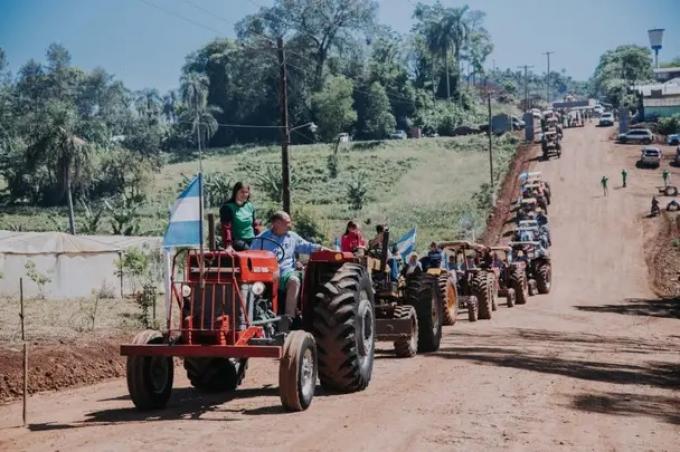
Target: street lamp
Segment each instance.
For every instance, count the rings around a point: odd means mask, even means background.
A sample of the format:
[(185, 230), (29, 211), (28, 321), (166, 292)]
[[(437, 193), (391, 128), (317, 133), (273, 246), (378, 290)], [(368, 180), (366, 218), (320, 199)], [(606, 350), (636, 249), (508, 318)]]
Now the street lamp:
[(651, 48), (655, 51), (655, 67), (658, 68), (658, 55), (659, 51), (662, 47), (662, 41), (664, 29), (649, 29), (648, 32), (649, 39)]

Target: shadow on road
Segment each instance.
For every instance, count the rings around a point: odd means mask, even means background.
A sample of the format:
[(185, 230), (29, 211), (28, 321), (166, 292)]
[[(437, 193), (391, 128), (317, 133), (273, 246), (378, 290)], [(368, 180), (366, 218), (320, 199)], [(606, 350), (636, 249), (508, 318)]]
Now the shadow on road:
[[(55, 430), (114, 424), (128, 422), (142, 422), (172, 420), (191, 420), (236, 421), (241, 420), (231, 417), (220, 417), (216, 419), (207, 419), (200, 417), (207, 412), (229, 412), (229, 410), (222, 410), (218, 406), (232, 400), (270, 396), (278, 396), (278, 387), (273, 387), (238, 390), (232, 393), (212, 394), (203, 393), (191, 388), (178, 388), (173, 391), (172, 396), (166, 408), (161, 410), (139, 411), (130, 403), (128, 407), (107, 409), (86, 413), (84, 421), (64, 424), (52, 423), (29, 424), (29, 430), (36, 431)], [(120, 400), (128, 397), (122, 396), (107, 400)], [(237, 413), (242, 411), (231, 411)]]
[(571, 407), (584, 411), (621, 416), (637, 416), (642, 415), (656, 417), (663, 421), (676, 425), (680, 424), (680, 411), (677, 410), (680, 405), (680, 398), (626, 393), (602, 393), (600, 394), (583, 394), (575, 397)]
[(615, 313), (629, 315), (647, 316), (669, 318), (676, 318), (680, 319), (680, 298), (676, 297), (669, 297), (667, 298), (648, 299), (640, 298), (634, 298), (626, 299), (624, 303), (620, 304), (611, 304), (596, 306), (575, 306), (576, 309), (583, 311), (594, 312)]

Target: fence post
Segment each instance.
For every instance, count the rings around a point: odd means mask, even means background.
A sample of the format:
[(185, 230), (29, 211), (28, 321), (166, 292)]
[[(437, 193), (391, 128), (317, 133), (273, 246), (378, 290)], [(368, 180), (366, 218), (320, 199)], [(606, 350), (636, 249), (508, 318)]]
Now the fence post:
[(28, 345), (26, 341), (25, 334), (24, 307), (23, 278), (20, 278), (19, 282), (20, 288), (20, 310), (21, 332), (21, 336), (23, 344), (23, 401), (22, 414), (23, 426), (27, 426), (27, 408), (28, 386)]

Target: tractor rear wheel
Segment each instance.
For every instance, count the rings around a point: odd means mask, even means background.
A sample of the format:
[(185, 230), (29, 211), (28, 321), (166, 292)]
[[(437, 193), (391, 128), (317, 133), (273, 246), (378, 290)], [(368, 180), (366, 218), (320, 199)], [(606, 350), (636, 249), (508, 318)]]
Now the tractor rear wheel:
[(496, 281), (496, 277), (494, 273), (488, 273), (487, 276), (489, 280), (489, 284), (488, 285), (490, 292), (491, 303), (492, 311), (497, 311), (497, 296)]
[(283, 354), (279, 364), (279, 391), (282, 404), (288, 411), (302, 411), (308, 408), (312, 401), (316, 386), (318, 366), (317, 361), (317, 351), (314, 338), (311, 334), (302, 330), (296, 330), (288, 334), (284, 343)]
[(371, 378), (374, 358), (375, 332), (375, 322), (373, 300), (373, 290), (370, 278), (364, 267), (353, 263), (344, 263), (334, 274), (330, 280), (317, 289), (314, 299), (314, 315), (312, 327), (317, 346), (319, 367), (318, 371), (321, 384), (327, 389), (340, 392), (351, 392), (361, 390), (367, 387)]
[(438, 278), (438, 286), (440, 293), (440, 298), (442, 301), (443, 325), (451, 326), (455, 324), (458, 312), (458, 296), (455, 284), (449, 282), (449, 277), (448, 273), (442, 273)]
[(513, 290), (514, 288), (516, 299), (516, 304), (526, 304), (529, 297), (529, 289), (525, 271), (519, 267), (514, 267), (511, 272), (510, 279), (510, 285)]
[(478, 319), (478, 309), (479, 303), (477, 298), (473, 295), (474, 296), (468, 296), (466, 302), (468, 313), (468, 322), (476, 322)]
[(514, 307), (516, 299), (516, 294), (514, 289), (513, 288), (509, 288), (507, 289), (506, 298), (506, 303), (508, 308)]
[(221, 358), (184, 358), (184, 366), (189, 380), (193, 387), (199, 390), (207, 392), (230, 392), (235, 390), (240, 385), (244, 378), (247, 367), (247, 359)]
[(410, 336), (401, 338), (394, 341), (394, 346), (396, 357), (412, 357), (416, 355), (418, 348), (418, 321), (416, 312), (413, 306), (405, 305), (395, 306), (394, 315), (394, 319), (411, 319), (412, 328)]
[(442, 305), (436, 279), (432, 276), (424, 273), (410, 277), (406, 280), (405, 303), (414, 307), (418, 318), (418, 352), (433, 352), (439, 349), (442, 333)]
[(478, 306), (479, 310), (478, 315), (478, 319), (491, 319), (492, 315), (492, 291), (490, 287), (491, 280), (486, 273), (480, 271), (474, 278), (472, 282), (472, 289), (474, 294), (478, 301)]
[[(174, 365), (172, 357), (160, 356), (127, 356), (127, 382), (129, 393), (134, 404), (139, 410), (148, 410), (164, 408), (171, 394), (174, 375)], [(136, 345), (163, 344), (163, 337), (160, 332), (153, 330), (147, 330), (137, 334), (132, 343)]]
[(551, 264), (547, 262), (542, 262), (538, 264), (536, 272), (536, 281), (537, 289), (539, 294), (546, 294), (550, 292), (551, 286)]

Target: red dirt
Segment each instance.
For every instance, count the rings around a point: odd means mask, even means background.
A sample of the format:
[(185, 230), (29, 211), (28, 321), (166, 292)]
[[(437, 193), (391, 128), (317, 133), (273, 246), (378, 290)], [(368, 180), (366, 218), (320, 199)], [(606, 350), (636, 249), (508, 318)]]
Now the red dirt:
[[(129, 338), (114, 337), (112, 338), (94, 338), (88, 341), (81, 339), (71, 342), (60, 341), (59, 343), (33, 343), (29, 345), (29, 378), (28, 387), (31, 394), (44, 391), (65, 389), (63, 388), (93, 384), (105, 379), (123, 376), (125, 372), (125, 359), (119, 355), (119, 345)], [(0, 402), (10, 401), (21, 396), (23, 388), (23, 349), (20, 343), (0, 348)]]
[(680, 297), (680, 243), (673, 247), (673, 240), (680, 240), (680, 217), (677, 213), (663, 212), (659, 220), (655, 236), (648, 241), (647, 247), (647, 260), (653, 290), (661, 297)]

